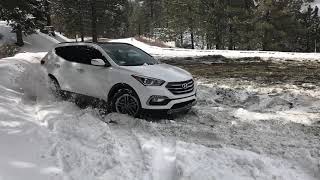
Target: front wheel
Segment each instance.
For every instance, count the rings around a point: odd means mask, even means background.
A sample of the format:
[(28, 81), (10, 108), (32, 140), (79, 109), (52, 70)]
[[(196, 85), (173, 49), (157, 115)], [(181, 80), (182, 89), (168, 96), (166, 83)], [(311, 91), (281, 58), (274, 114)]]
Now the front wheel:
[(121, 89), (115, 94), (112, 100), (112, 108), (113, 112), (115, 112), (123, 114), (127, 114), (134, 117), (138, 117), (140, 114), (141, 110), (141, 106), (139, 98), (133, 90), (129, 89)]

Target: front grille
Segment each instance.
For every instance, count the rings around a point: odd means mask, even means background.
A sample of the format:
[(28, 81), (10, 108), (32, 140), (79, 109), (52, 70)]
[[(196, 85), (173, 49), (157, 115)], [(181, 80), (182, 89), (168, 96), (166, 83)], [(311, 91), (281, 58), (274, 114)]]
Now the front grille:
[(190, 93), (194, 90), (194, 82), (191, 78), (191, 80), (180, 82), (169, 82), (166, 86), (167, 89), (172, 93), (176, 95), (178, 95)]

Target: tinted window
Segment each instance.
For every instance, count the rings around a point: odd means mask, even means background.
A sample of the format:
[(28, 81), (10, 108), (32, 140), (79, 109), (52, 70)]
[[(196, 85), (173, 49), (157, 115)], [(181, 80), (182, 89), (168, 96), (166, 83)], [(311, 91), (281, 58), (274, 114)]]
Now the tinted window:
[(91, 64), (91, 60), (94, 59), (102, 59), (106, 61), (106, 60), (100, 51), (99, 51), (92, 47), (86, 46), (67, 46), (63, 47), (57, 47), (55, 50), (57, 55), (63, 58), (68, 61), (80, 63), (85, 64)]
[(107, 43), (105, 44), (99, 44), (112, 59), (114, 62), (121, 66), (136, 66), (145, 65), (143, 64), (151, 65), (158, 64), (159, 62), (151, 56), (145, 52), (138, 48), (127, 44)]

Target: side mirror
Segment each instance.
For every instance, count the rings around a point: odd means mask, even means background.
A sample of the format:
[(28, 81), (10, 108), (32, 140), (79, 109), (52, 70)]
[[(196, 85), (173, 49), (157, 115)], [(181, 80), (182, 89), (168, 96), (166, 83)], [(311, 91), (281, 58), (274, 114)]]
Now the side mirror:
[(92, 59), (91, 62), (92, 65), (99, 66), (104, 66), (107, 64), (101, 59)]

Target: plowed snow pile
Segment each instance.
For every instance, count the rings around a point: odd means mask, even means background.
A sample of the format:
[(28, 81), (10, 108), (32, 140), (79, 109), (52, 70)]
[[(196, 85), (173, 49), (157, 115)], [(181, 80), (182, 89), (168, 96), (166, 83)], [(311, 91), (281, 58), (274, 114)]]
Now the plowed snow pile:
[(0, 180), (23, 179), (72, 179), (76, 180), (113, 179), (159, 180), (188, 179), (201, 180), (246, 179), (257, 179), (316, 180), (320, 179), (320, 157), (319, 122), (320, 98), (319, 89), (305, 90), (294, 87), (278, 87), (262, 88), (257, 84), (251, 84), (229, 81), (210, 83), (205, 79), (200, 79), (198, 95), (199, 102), (189, 115), (179, 117), (175, 121), (163, 120), (155, 123), (129, 117), (125, 115), (110, 114), (102, 119), (95, 109), (80, 109), (72, 103), (54, 99), (48, 92), (45, 73), (38, 63), (43, 54), (39, 53), (35, 54), (25, 53), (12, 58), (0, 60)]

